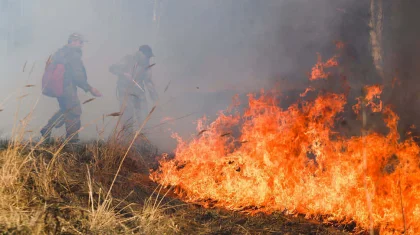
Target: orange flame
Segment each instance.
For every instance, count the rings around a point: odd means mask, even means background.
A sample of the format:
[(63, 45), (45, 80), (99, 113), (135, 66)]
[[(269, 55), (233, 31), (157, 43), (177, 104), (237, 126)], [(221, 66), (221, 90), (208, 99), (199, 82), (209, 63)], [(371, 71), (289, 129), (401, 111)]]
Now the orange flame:
[(310, 87), (309, 87), (307, 88), (306, 89), (302, 94), (301, 92), (300, 97), (305, 97), (306, 96), (308, 92), (316, 90), (314, 88)]
[[(358, 102), (357, 104), (353, 106), (353, 111), (357, 114), (358, 114), (361, 108), (363, 102), (367, 103), (366, 104), (366, 107), (370, 107), (373, 113), (374, 112), (381, 112), (383, 108), (383, 104), (381, 100), (380, 99), (380, 95), (382, 92), (382, 86), (377, 85), (373, 85), (371, 86), (365, 86), (364, 89), (365, 97), (359, 98), (357, 98)], [(374, 100), (378, 100), (378, 104), (375, 104)]]
[[(371, 132), (363, 136), (350, 138), (339, 136), (333, 130), (336, 117), (343, 111), (346, 100), (345, 95), (332, 93), (320, 95), (313, 101), (302, 101), (282, 110), (276, 103), (274, 95), (263, 93), (258, 98), (253, 94), (249, 95), (248, 108), (242, 117), (237, 113), (231, 114), (223, 113), (207, 127), (204, 120), (199, 120), (197, 131), (206, 130), (189, 143), (176, 136), (179, 142), (174, 160), (161, 160), (159, 170), (152, 173), (151, 178), (163, 185), (172, 185), (177, 187), (177, 192), (186, 202), (197, 202), (207, 206), (210, 199), (212, 204), (234, 210), (245, 210), (269, 212), (286, 210), (290, 213), (302, 213), (308, 216), (329, 215), (329, 219), (344, 221), (356, 220), (360, 227), (368, 228), (371, 223), (384, 234), (401, 233), (406, 227), (406, 234), (420, 234), (420, 177), (419, 161), (420, 147), (411, 139), (400, 141), (397, 129), (398, 117), (389, 107), (382, 108), (382, 103), (377, 101), (382, 91), (381, 86), (370, 86), (365, 88), (365, 95), (353, 109), (358, 112), (364, 104), (375, 112), (382, 112), (389, 132), (386, 136)], [(317, 64), (321, 68), (336, 65), (336, 59), (326, 63)], [(227, 132), (232, 133), (234, 128), (241, 130), (239, 136), (222, 135)], [(324, 78), (321, 72), (314, 74), (314, 69), (311, 78)]]
[(324, 63), (322, 60), (321, 56), (318, 53), (318, 60), (314, 67), (312, 69), (309, 79), (312, 80), (323, 79), (327, 79), (330, 75), (330, 73), (329, 72), (325, 72), (325, 68), (327, 68), (334, 67), (338, 65), (338, 63), (335, 56), (331, 58), (327, 61)]

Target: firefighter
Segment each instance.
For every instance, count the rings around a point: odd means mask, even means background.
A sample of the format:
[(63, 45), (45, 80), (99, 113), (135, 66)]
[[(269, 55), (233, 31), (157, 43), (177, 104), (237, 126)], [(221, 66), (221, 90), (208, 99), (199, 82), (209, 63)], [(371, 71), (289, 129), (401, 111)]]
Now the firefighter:
[(139, 128), (145, 119), (148, 111), (147, 98), (147, 91), (154, 102), (159, 98), (152, 80), (151, 66), (150, 60), (154, 55), (150, 46), (146, 45), (142, 45), (135, 53), (128, 55), (123, 58), (117, 63), (110, 66), (109, 71), (118, 77), (117, 84), (117, 96), (122, 114), (121, 121), (124, 130), (134, 132)]
[(66, 137), (70, 143), (78, 142), (79, 139), (78, 132), (81, 127), (81, 120), (80, 120), (82, 112), (81, 105), (77, 93), (77, 88), (80, 88), (86, 92), (90, 92), (94, 97), (101, 97), (102, 95), (100, 91), (90, 85), (87, 80), (87, 76), (85, 67), (81, 58), (82, 56), (82, 47), (86, 41), (82, 35), (77, 33), (74, 33), (69, 36), (67, 45), (64, 46), (60, 49), (51, 57), (51, 61), (58, 62), (64, 64), (65, 71), (64, 73), (63, 92), (62, 96), (58, 97), (57, 98), (59, 106), (59, 110), (52, 116), (46, 125), (41, 130), (41, 135), (48, 140), (51, 135), (52, 128), (56, 127), (57, 128), (65, 124), (66, 132)]

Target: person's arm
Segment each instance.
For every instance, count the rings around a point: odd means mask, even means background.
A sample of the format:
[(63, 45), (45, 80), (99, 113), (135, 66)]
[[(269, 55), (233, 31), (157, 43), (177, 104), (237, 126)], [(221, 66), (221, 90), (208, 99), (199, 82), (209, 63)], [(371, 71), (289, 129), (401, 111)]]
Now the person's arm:
[(69, 60), (68, 63), (69, 68), (71, 69), (73, 73), (72, 76), (74, 84), (86, 92), (89, 92), (94, 96), (98, 97), (103, 96), (102, 95), (99, 90), (98, 90), (90, 85), (87, 80), (87, 75), (85, 67), (80, 57), (74, 57)]
[(90, 85), (87, 81), (87, 75), (86, 70), (81, 59), (82, 58), (74, 57), (68, 61), (68, 65), (72, 72), (72, 81), (73, 79), (75, 85), (80, 88), (86, 92), (90, 91), (92, 87)]

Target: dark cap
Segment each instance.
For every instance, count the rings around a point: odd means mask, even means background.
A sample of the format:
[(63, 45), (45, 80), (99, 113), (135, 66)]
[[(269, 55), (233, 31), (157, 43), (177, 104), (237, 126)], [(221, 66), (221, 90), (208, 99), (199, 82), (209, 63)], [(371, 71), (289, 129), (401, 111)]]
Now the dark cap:
[(74, 33), (70, 35), (68, 39), (69, 42), (77, 40), (79, 40), (83, 42), (87, 42), (87, 41), (84, 36), (78, 33)]
[(150, 46), (146, 45), (143, 45), (139, 47), (139, 51), (143, 52), (144, 55), (150, 58), (150, 57), (154, 57), (154, 55)]

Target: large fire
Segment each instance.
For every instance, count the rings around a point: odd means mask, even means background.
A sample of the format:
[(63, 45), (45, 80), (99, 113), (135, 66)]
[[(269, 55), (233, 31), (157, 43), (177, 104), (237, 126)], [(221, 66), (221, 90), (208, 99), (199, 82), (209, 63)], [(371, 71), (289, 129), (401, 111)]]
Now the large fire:
[[(269, 212), (280, 211), (305, 214), (309, 217), (322, 215), (336, 221), (356, 221), (361, 227), (368, 228), (374, 227), (384, 233), (393, 233), (420, 234), (420, 176), (419, 159), (420, 147), (411, 139), (401, 140), (397, 130), (398, 116), (388, 107), (383, 107), (379, 99), (382, 86), (366, 86), (365, 94), (353, 108), (364, 120), (366, 112), (382, 112), (389, 131), (387, 136), (363, 130), (362, 135), (354, 137), (342, 137), (333, 129), (338, 115), (343, 112), (346, 101), (346, 94), (323, 93), (311, 101), (302, 101), (284, 109), (278, 107), (274, 94), (262, 92), (259, 98), (250, 93), (248, 107), (243, 116), (233, 111), (221, 113), (217, 119), (206, 127), (204, 119), (200, 121), (197, 128), (199, 135), (188, 144), (178, 137), (179, 142), (174, 159), (161, 161), (159, 170), (152, 174), (152, 179), (166, 186), (176, 186), (178, 195), (187, 201), (219, 206), (234, 210), (244, 210)], [(324, 70), (337, 65), (336, 56), (324, 63), (319, 60), (309, 76), (311, 80), (328, 78), (330, 74)]]

